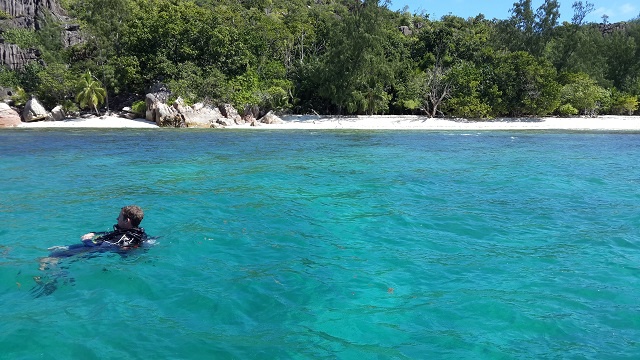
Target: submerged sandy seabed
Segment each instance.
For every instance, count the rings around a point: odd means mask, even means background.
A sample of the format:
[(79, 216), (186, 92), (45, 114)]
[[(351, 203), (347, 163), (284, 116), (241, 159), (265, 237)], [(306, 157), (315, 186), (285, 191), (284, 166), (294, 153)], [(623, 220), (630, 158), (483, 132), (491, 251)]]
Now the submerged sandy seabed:
[[(435, 119), (422, 116), (367, 116), (339, 117), (305, 115), (283, 116), (284, 124), (262, 125), (255, 127), (244, 125), (233, 126), (227, 128), (244, 129), (340, 129), (386, 130), (571, 130), (586, 131), (595, 130), (640, 131), (640, 116), (617, 116), (607, 115), (594, 118), (585, 117), (565, 118), (546, 117), (542, 118), (508, 118), (488, 120), (442, 119)], [(68, 119), (64, 121), (23, 123), (18, 128), (157, 128), (157, 124), (141, 119), (128, 119), (111, 116), (105, 116), (85, 119)]]

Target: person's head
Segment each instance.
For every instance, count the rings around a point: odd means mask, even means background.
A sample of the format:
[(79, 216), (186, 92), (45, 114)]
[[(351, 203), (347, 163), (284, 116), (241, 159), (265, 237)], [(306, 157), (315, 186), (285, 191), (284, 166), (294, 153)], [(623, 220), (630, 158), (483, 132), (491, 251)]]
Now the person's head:
[(134, 228), (138, 227), (143, 219), (144, 215), (143, 210), (139, 207), (135, 205), (130, 205), (122, 208), (119, 215), (117, 219), (119, 228), (126, 229)]

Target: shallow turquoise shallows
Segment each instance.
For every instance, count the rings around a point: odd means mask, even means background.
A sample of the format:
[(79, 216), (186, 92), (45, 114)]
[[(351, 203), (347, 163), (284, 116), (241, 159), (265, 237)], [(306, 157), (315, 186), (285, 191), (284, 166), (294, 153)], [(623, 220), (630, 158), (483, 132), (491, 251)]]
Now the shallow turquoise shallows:
[[(640, 358), (640, 133), (315, 131), (63, 130), (17, 129), (0, 131), (0, 359), (625, 359)], [(63, 259), (40, 270), (40, 259), (48, 255), (47, 247), (79, 243), (82, 233), (109, 230), (121, 206), (138, 203), (145, 211), (144, 227), (157, 243), (124, 255), (115, 253), (87, 254)]]

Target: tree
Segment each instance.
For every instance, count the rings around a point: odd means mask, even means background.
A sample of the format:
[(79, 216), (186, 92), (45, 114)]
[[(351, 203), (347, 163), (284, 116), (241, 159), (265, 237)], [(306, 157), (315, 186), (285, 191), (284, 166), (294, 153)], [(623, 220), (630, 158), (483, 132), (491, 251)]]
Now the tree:
[(35, 90), (39, 100), (48, 108), (52, 108), (62, 103), (64, 100), (73, 96), (74, 82), (74, 75), (64, 65), (55, 63), (42, 68), (37, 74), (38, 80), (38, 85)]
[(417, 42), (414, 47), (413, 58), (423, 70), (429, 69), (439, 61), (443, 67), (449, 67), (458, 61), (481, 61), (487, 46), (488, 40), (492, 33), (493, 29), (490, 22), (481, 15), (474, 18), (464, 19), (460, 17), (448, 15), (443, 17), (441, 21), (428, 23), (419, 31)]
[(606, 78), (611, 81), (616, 88), (623, 90), (629, 89), (635, 77), (638, 76), (640, 68), (640, 62), (637, 57), (640, 53), (640, 49), (634, 38), (622, 31), (616, 31), (606, 36), (604, 48), (604, 57), (606, 60)]
[(385, 45), (390, 41), (383, 12), (386, 8), (379, 6), (377, 0), (350, 1), (350, 6), (340, 19), (333, 24), (330, 38), (331, 46), (322, 57), (322, 65), (316, 69), (315, 75), (321, 79), (318, 94), (329, 101), (335, 107), (338, 113), (367, 113), (371, 114), (387, 111), (390, 97), (387, 91), (391, 84), (393, 76), (394, 57), (390, 56)]
[(87, 71), (78, 83), (78, 88), (80, 92), (76, 95), (76, 100), (81, 108), (89, 107), (94, 109), (97, 115), (99, 115), (97, 107), (105, 101), (106, 97), (106, 90), (102, 88), (100, 82), (93, 78), (89, 70)]
[(632, 115), (634, 111), (638, 110), (638, 97), (633, 95), (628, 94), (617, 91), (613, 91), (612, 94), (611, 112), (614, 114), (623, 115)]
[[(551, 60), (554, 64), (559, 72), (569, 70), (573, 63), (572, 59), (576, 51), (582, 51), (588, 45), (584, 44), (594, 37), (590, 36), (589, 29), (584, 27), (584, 20), (594, 9), (594, 5), (588, 2), (575, 1), (572, 6), (574, 13), (571, 23), (564, 23), (561, 33), (554, 39), (555, 51), (554, 58)], [(594, 54), (589, 50), (590, 56)]]
[(515, 27), (521, 32), (520, 40), (524, 46), (524, 50), (529, 50), (533, 47), (532, 43), (534, 34), (535, 20), (535, 15), (532, 6), (532, 0), (521, 0), (513, 4), (513, 8), (510, 10), (512, 15), (510, 20), (514, 23)]
[(436, 64), (426, 72), (424, 90), (425, 90), (424, 105), (424, 109), (430, 117), (434, 117), (438, 114), (439, 110), (438, 110), (445, 100), (451, 96), (451, 80), (446, 76), (449, 70), (444, 68), (441, 64)]
[(481, 66), (477, 66), (474, 62), (462, 61), (453, 66), (446, 77), (451, 81), (451, 96), (446, 101), (443, 108), (446, 113), (457, 117), (470, 118), (484, 118), (494, 116), (493, 110), (489, 104), (491, 99), (502, 95), (498, 92), (496, 84), (489, 84)]
[(504, 115), (518, 116), (527, 115), (545, 115), (554, 111), (559, 104), (559, 85), (556, 79), (556, 71), (548, 61), (537, 59), (527, 52), (503, 53), (494, 59), (492, 80), (497, 88), (497, 92), (502, 94), (492, 106), (497, 113)]
[(508, 20), (499, 22), (498, 25), (499, 31), (498, 36), (499, 42), (508, 49), (512, 51), (526, 51), (535, 56), (541, 56), (547, 44), (552, 37), (554, 30), (557, 25), (560, 15), (559, 10), (560, 6), (557, 0), (545, 0), (543, 4), (534, 12), (531, 0), (521, 0), (513, 4), (511, 11), (511, 16)]
[(584, 4), (582, 1), (575, 1), (572, 6), (574, 10), (574, 14), (572, 18), (572, 23), (577, 26), (581, 26), (584, 24), (584, 20), (590, 13), (594, 11), (594, 5), (585, 0)]
[(536, 22), (534, 26), (534, 31), (536, 35), (536, 39), (532, 51), (534, 55), (538, 56), (542, 55), (548, 43), (552, 38), (560, 16), (559, 10), (560, 6), (557, 0), (547, 0), (536, 10)]
[(561, 94), (561, 100), (563, 104), (568, 104), (579, 111), (582, 115), (595, 116), (605, 100), (607, 100), (609, 94), (605, 89), (600, 86), (586, 74), (582, 73), (577, 74), (566, 74), (564, 77), (568, 79), (568, 83), (562, 87)]

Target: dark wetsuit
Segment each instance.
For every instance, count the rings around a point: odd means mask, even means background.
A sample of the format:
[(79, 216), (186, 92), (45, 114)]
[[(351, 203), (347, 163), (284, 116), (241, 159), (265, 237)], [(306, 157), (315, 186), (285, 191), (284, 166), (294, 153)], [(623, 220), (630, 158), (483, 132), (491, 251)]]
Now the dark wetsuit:
[(88, 246), (99, 246), (108, 244), (117, 246), (121, 248), (134, 248), (138, 247), (147, 239), (147, 235), (142, 228), (121, 229), (116, 225), (114, 225), (114, 231), (112, 232), (96, 233), (96, 236), (91, 240), (85, 240), (84, 243)]
[(90, 251), (102, 251), (125, 250), (140, 247), (148, 237), (143, 228), (120, 229), (117, 225), (114, 225), (114, 231), (110, 232), (97, 232), (94, 238), (89, 240), (83, 240), (81, 244), (75, 244), (67, 246), (63, 246), (50, 248), (52, 251), (49, 257), (67, 257)]

